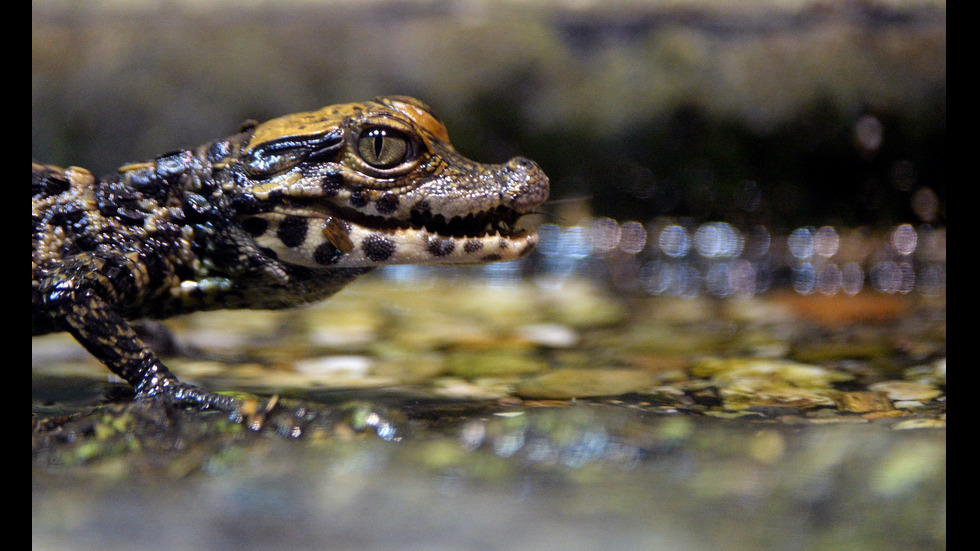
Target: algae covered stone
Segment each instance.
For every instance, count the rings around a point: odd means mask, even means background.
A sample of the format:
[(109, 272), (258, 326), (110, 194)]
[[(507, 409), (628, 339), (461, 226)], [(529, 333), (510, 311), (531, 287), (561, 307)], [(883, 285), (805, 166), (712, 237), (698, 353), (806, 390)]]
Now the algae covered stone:
[(517, 395), (527, 398), (542, 399), (565, 399), (620, 395), (630, 393), (648, 391), (654, 384), (654, 376), (643, 371), (623, 369), (557, 369), (523, 381), (517, 385), (515, 391)]

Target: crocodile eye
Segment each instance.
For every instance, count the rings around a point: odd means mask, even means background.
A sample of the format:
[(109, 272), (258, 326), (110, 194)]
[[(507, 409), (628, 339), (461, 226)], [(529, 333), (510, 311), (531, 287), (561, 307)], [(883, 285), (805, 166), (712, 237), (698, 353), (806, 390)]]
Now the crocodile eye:
[(358, 155), (368, 164), (375, 168), (382, 169), (392, 168), (406, 161), (410, 153), (410, 142), (406, 135), (396, 130), (385, 128), (372, 128), (362, 133), (358, 138), (357, 147)]

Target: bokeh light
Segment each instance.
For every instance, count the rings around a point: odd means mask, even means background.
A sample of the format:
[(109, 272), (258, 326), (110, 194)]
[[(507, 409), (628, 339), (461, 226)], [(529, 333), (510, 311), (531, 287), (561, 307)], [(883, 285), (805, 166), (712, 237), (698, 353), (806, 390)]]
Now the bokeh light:
[[(704, 295), (722, 298), (754, 296), (774, 288), (784, 287), (805, 295), (855, 295), (862, 292), (935, 295), (945, 292), (945, 229), (924, 225), (901, 224), (884, 231), (872, 231), (865, 228), (799, 227), (780, 238), (764, 226), (756, 225), (742, 230), (727, 222), (710, 221), (699, 224), (663, 217), (646, 222), (597, 217), (567, 228), (549, 224), (540, 227), (540, 245), (533, 257), (534, 273), (553, 285), (572, 277), (600, 279), (616, 290), (666, 296), (694, 297)], [(519, 278), (524, 273), (520, 268), (499, 268), (498, 277)]]
[(690, 248), (690, 239), (686, 229), (678, 225), (670, 225), (661, 232), (658, 240), (658, 244), (661, 250), (667, 255), (673, 257), (681, 257), (686, 256)]

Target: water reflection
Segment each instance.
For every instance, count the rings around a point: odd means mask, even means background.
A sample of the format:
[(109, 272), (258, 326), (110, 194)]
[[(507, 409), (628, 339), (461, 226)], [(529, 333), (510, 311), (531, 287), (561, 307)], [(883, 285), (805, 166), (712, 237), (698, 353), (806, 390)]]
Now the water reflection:
[(613, 286), (654, 295), (695, 296), (705, 294), (718, 297), (751, 296), (767, 291), (774, 286), (791, 288), (799, 294), (852, 295), (868, 290), (884, 293), (909, 293), (916, 291), (928, 295), (945, 292), (945, 229), (903, 224), (877, 234), (866, 230), (829, 226), (796, 228), (783, 237), (772, 235), (768, 228), (762, 226), (740, 229), (726, 222), (711, 221), (697, 224), (678, 220), (658, 219), (646, 224), (600, 217), (569, 227), (548, 224), (541, 227), (541, 244), (534, 260), (536, 273), (547, 276), (550, 286), (558, 279), (576, 276), (605, 278)]

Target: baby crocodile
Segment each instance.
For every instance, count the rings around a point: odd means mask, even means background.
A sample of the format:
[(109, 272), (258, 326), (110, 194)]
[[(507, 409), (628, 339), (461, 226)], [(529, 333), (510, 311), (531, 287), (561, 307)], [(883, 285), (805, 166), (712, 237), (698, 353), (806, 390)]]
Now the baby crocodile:
[(65, 330), (113, 372), (133, 385), (138, 397), (162, 396), (178, 404), (228, 410), (236, 407), (233, 400), (179, 381), (139, 338), (127, 320), (161, 318), (199, 310), (284, 308), (323, 299), (378, 265), (476, 263), (516, 259), (527, 255), (537, 243), (536, 233), (517, 228), (518, 218), (536, 210), (548, 198), (548, 178), (534, 162), (518, 157), (499, 165), (478, 164), (459, 155), (449, 142), (447, 130), (426, 105), (413, 98), (394, 96), (284, 116), (261, 124), (247, 123), (238, 134), (197, 147), (168, 153), (150, 161), (125, 165), (115, 174), (100, 179), (80, 167), (61, 168), (32, 162), (32, 335)]

